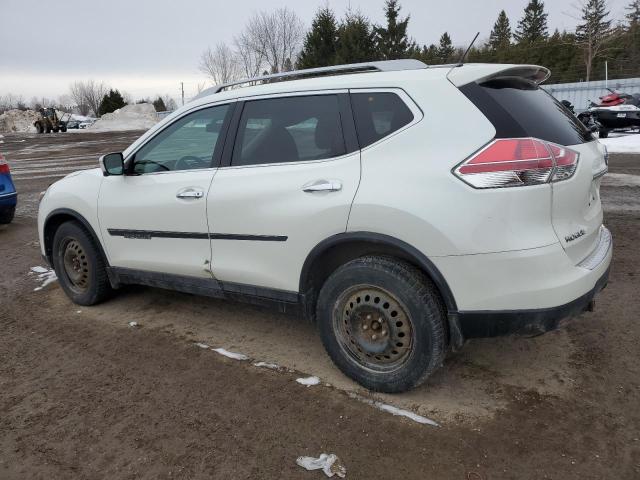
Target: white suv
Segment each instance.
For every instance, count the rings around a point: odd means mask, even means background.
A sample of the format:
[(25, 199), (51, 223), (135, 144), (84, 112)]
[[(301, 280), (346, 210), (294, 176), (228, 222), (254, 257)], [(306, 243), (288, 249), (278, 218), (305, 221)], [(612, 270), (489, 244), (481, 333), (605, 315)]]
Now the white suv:
[(43, 255), (55, 269), (65, 293), (77, 304), (96, 305), (123, 284), (140, 284), (211, 296), (275, 305), (281, 311), (298, 311), (318, 324), (323, 343), (337, 366), (347, 375), (373, 391), (400, 392), (420, 384), (441, 365), (447, 351), (459, 348), (467, 338), (550, 331), (561, 319), (593, 308), (593, 297), (606, 285), (612, 252), (611, 236), (604, 226), (599, 187), (607, 168), (605, 149), (570, 112), (538, 86), (550, 72), (537, 66), (475, 65), (429, 67), (417, 61), (392, 61), (292, 72), (213, 88), (159, 123), (124, 151), (101, 157), (101, 169), (76, 172), (49, 187), (40, 205), (38, 225)]

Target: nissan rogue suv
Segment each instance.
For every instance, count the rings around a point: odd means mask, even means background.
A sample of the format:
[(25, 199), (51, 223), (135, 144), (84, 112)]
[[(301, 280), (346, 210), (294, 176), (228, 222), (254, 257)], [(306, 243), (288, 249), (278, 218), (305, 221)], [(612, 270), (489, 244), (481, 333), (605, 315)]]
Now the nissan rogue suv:
[(606, 150), (566, 108), (538, 86), (550, 73), (542, 67), (515, 65), (462, 65), (429, 67), (417, 61), (406, 60), (331, 67), (274, 75), (211, 88), (149, 130), (123, 152), (102, 156), (100, 168), (74, 173), (50, 186), (40, 203), (38, 224), (42, 253), (57, 272), (62, 289), (78, 305), (94, 305), (106, 299), (123, 284), (139, 284), (216, 297), (245, 300), (299, 313), (317, 322), (324, 347), (342, 372), (371, 390), (400, 393), (421, 383), (441, 365), (447, 351), (459, 349), (466, 339), (517, 333), (541, 333), (557, 327), (560, 320), (592, 308), (594, 296), (606, 285), (612, 253), (611, 235), (604, 226), (599, 183), (607, 171)]

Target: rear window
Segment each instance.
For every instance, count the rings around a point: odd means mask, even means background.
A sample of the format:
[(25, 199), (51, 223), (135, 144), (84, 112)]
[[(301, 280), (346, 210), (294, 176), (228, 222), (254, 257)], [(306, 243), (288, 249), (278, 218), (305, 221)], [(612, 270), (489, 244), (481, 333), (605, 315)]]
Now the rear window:
[(493, 124), (497, 132), (496, 138), (510, 138), (533, 137), (565, 146), (575, 145), (590, 142), (594, 139), (589, 130), (561, 103), (533, 82), (518, 78), (497, 78), (480, 84), (474, 83), (461, 87), (461, 91), (478, 107)]
[(364, 148), (395, 132), (413, 121), (414, 117), (411, 111), (397, 94), (379, 92), (377, 93), (351, 93), (351, 99), (360, 147)]

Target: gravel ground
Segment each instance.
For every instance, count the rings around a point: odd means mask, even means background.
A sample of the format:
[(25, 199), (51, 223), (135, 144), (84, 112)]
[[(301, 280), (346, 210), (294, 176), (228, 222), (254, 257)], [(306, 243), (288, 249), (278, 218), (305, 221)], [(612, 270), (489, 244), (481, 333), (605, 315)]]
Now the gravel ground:
[[(640, 216), (640, 155), (614, 155), (602, 189), (607, 223), (615, 239), (614, 266), (609, 287), (597, 298), (597, 312), (566, 321), (559, 330), (536, 338), (509, 337), (468, 342), (425, 386), (404, 395), (372, 396), (342, 376), (327, 359), (313, 326), (297, 318), (249, 306), (140, 287), (129, 288), (111, 302), (90, 309), (71, 304), (55, 282), (36, 292), (43, 280), (29, 270), (42, 264), (38, 249), (35, 216), (39, 192), (68, 171), (94, 166), (98, 155), (123, 149), (140, 133), (77, 133), (66, 135), (5, 134), (1, 148), (11, 164), (21, 199), (16, 222), (0, 229), (0, 395), (0, 479), (224, 478), (281, 479), (323, 478), (319, 472), (303, 472), (294, 462), (297, 456), (336, 453), (347, 467), (347, 478), (390, 479), (640, 479), (640, 327), (636, 313), (640, 304), (640, 252), (637, 247)], [(385, 402), (437, 421), (441, 427), (425, 425), (375, 409), (371, 401)], [(247, 354), (249, 361), (231, 360), (195, 343)], [(297, 377), (320, 376), (321, 385), (308, 387), (296, 383)], [(254, 367), (256, 361), (278, 364), (279, 370)]]

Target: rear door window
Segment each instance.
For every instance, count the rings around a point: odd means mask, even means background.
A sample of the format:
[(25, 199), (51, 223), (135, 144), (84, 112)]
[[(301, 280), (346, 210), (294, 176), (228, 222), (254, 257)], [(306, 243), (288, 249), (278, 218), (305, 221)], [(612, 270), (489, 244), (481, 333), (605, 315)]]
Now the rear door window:
[(351, 93), (351, 99), (360, 147), (364, 148), (395, 132), (413, 121), (414, 115), (401, 98), (395, 93), (382, 92), (366, 93)]
[(297, 96), (249, 101), (245, 104), (240, 121), (231, 164), (235, 166), (242, 166), (320, 160), (344, 155), (346, 150), (341, 121), (339, 104), (337, 95)]
[(532, 137), (566, 146), (588, 143), (594, 139), (590, 132), (564, 105), (533, 82), (521, 78), (509, 77), (507, 78), (496, 78), (480, 84), (474, 83), (464, 86), (460, 89), (482, 112), (493, 124), (497, 132), (497, 138), (513, 138)]

